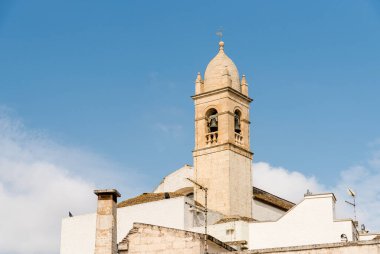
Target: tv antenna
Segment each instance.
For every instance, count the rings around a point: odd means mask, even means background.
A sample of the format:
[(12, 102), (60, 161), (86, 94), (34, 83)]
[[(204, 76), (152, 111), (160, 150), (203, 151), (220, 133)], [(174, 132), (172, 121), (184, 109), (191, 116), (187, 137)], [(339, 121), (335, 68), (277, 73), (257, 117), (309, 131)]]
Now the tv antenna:
[(207, 188), (195, 181), (189, 178), (185, 178), (188, 180), (198, 187), (199, 189), (204, 191), (205, 195), (205, 208), (203, 209), (197, 206), (192, 205), (199, 210), (200, 210), (205, 213), (204, 218), (204, 254), (208, 254), (207, 236), (207, 215), (208, 211), (207, 204), (207, 196), (208, 188)]
[(220, 41), (222, 41), (223, 33), (223, 27), (221, 27), (217, 30), (216, 34), (219, 38)]
[(347, 191), (348, 194), (352, 197), (353, 201), (354, 202), (344, 201), (347, 203), (352, 206), (353, 206), (354, 212), (354, 218), (355, 224), (357, 219), (356, 216), (356, 194), (352, 189), (348, 188)]

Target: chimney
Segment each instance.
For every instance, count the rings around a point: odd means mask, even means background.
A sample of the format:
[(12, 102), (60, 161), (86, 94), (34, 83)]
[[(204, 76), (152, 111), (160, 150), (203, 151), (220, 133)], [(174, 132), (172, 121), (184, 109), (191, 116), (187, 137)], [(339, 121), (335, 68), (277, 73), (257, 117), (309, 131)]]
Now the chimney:
[(115, 189), (107, 189), (103, 190), (95, 190), (94, 193), (98, 196), (97, 209), (96, 233), (95, 246), (95, 254), (118, 254), (117, 245), (117, 208), (116, 206), (117, 202), (117, 198), (121, 196), (119, 192)]

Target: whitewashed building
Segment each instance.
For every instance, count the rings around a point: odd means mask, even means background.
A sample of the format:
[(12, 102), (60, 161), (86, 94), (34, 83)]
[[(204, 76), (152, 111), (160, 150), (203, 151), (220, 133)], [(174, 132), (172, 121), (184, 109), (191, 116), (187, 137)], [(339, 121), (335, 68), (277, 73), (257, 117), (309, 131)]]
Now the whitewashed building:
[[(234, 63), (224, 52), (224, 43), (220, 41), (218, 54), (211, 60), (204, 74), (204, 80), (199, 72), (195, 82), (195, 94), (193, 98), (195, 105), (195, 149), (193, 150), (194, 166), (186, 165), (165, 177), (152, 193), (146, 193), (117, 203), (118, 192), (114, 190), (98, 190), (98, 211), (94, 213), (64, 218), (62, 222), (60, 254), (81, 254), (130, 253), (218, 253), (234, 251), (257, 251), (254, 253), (281, 253), (281, 248), (288, 253), (315, 253), (310, 251), (320, 248), (334, 248), (338, 250), (349, 249), (345, 252), (320, 252), (324, 253), (353, 253), (361, 248), (366, 249), (367, 253), (380, 253), (379, 235), (358, 231), (352, 219), (335, 218), (335, 205), (336, 199), (333, 193), (324, 193), (306, 196), (298, 205), (252, 186), (252, 164), (253, 154), (250, 149), (250, 116), (249, 111), (252, 100), (248, 94), (248, 86), (244, 74), (241, 78)], [(207, 209), (207, 234), (205, 238), (205, 213)]]

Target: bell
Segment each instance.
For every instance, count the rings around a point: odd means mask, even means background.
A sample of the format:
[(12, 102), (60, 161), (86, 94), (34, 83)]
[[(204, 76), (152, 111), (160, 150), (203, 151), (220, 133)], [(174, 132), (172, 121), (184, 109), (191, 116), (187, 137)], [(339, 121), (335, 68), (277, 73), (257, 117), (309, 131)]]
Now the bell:
[(235, 132), (240, 133), (241, 131), (240, 126), (236, 121), (235, 123)]
[(218, 130), (217, 115), (211, 115), (209, 118), (209, 128), (210, 132), (214, 132)]
[(240, 133), (241, 131), (240, 125), (240, 121), (239, 117), (236, 117), (235, 115), (235, 132)]
[(211, 118), (210, 121), (210, 128), (216, 128), (217, 126), (216, 118)]

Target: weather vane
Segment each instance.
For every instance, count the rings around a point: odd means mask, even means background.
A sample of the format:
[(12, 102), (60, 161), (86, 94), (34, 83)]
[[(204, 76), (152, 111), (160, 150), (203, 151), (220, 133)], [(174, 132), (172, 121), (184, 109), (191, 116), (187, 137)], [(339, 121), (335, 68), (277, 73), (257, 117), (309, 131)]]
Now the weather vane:
[(222, 41), (223, 33), (223, 27), (221, 27), (217, 30), (216, 35), (219, 37), (220, 41)]

